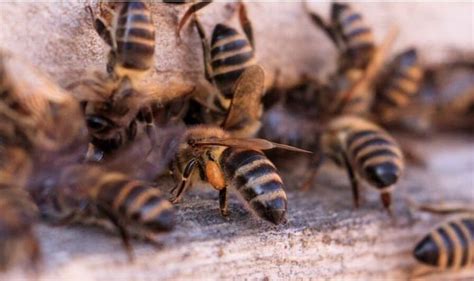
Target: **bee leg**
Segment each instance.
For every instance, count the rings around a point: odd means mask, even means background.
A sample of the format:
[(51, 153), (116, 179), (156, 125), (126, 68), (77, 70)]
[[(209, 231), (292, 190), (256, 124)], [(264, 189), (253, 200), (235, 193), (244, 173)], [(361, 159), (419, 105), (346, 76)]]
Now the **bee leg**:
[[(111, 28), (109, 24), (101, 17), (97, 17), (93, 11), (90, 5), (87, 5), (85, 8), (86, 10), (90, 15), (91, 16), (94, 28), (100, 37), (111, 47), (113, 47), (112, 34)], [(102, 2), (100, 5), (102, 6)], [(101, 10), (103, 9), (101, 6)]]
[(156, 131), (156, 125), (155, 127), (153, 112), (151, 107), (145, 107), (140, 110), (136, 118), (140, 121), (145, 122), (145, 131), (150, 141), (150, 149), (147, 154), (148, 157), (152, 152), (156, 146), (156, 140), (158, 139)]
[(192, 159), (192, 160), (188, 162), (184, 169), (180, 183), (173, 188), (170, 192), (172, 195), (177, 190), (176, 196), (175, 196), (169, 200), (173, 203), (173, 204), (178, 203), (183, 195), (189, 184), (188, 185), (188, 180), (192, 174), (197, 163), (197, 159)]
[(322, 29), (338, 49), (342, 48), (341, 44), (338, 39), (335, 31), (333, 27), (327, 23), (317, 14), (311, 11), (306, 1), (303, 1), (303, 5), (304, 9), (308, 15), (309, 15), (311, 20), (318, 28)]
[(316, 153), (315, 154), (311, 161), (310, 166), (310, 170), (307, 172), (310, 174), (306, 180), (302, 184), (300, 189), (304, 192), (309, 190), (313, 185), (316, 177), (318, 173), (320, 167), (323, 162), (324, 158), (320, 152)]
[(357, 209), (359, 207), (360, 203), (359, 190), (359, 186), (357, 177), (349, 161), (345, 155), (343, 156), (344, 160), (344, 165), (345, 167), (351, 183), (353, 198), (354, 205)]
[(210, 48), (206, 34), (204, 29), (197, 16), (195, 14), (194, 16), (194, 22), (196, 27), (198, 31), (198, 34), (201, 40), (202, 50), (203, 50), (204, 64), (205, 75), (206, 79), (212, 83), (213, 84), (215, 84), (211, 76), (212, 70), (210, 54)]
[(208, 1), (200, 1), (196, 3), (193, 3), (191, 6), (185, 13), (179, 22), (176, 31), (176, 35), (179, 39), (180, 37), (180, 33), (182, 29), (192, 15), (193, 15), (199, 10), (212, 3), (212, 0)]
[(134, 256), (133, 249), (130, 242), (130, 236), (126, 228), (122, 225), (117, 217), (111, 212), (106, 208), (103, 207), (99, 205), (98, 208), (101, 213), (104, 214), (117, 229), (121, 238), (122, 242), (123, 245), (126, 251), (129, 261), (132, 262), (134, 261)]
[(248, 17), (246, 8), (245, 4), (240, 1), (239, 2), (239, 18), (240, 24), (244, 32), (252, 47), (252, 49), (255, 49), (255, 45), (254, 41), (253, 30), (252, 25)]
[(393, 215), (391, 207), (391, 193), (389, 192), (382, 192), (380, 195), (381, 200), (384, 208), (386, 209), (390, 216), (394, 216)]
[(227, 188), (222, 188), (224, 189), (219, 190), (219, 204), (221, 215), (225, 217), (229, 216), (228, 205)]

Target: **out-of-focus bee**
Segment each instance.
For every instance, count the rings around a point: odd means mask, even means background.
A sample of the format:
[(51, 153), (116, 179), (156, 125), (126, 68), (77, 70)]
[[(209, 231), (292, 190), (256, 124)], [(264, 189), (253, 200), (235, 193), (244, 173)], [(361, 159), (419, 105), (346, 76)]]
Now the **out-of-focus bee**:
[(27, 192), (21, 189), (9, 186), (8, 188), (0, 187), (0, 272), (4, 271), (16, 265), (25, 265), (25, 268), (35, 267), (38, 263), (41, 257), (39, 244), (34, 232), (33, 227), (37, 217), (37, 209)]
[(201, 125), (189, 128), (182, 140), (177, 157), (174, 164), (174, 173), (179, 183), (171, 192), (176, 194), (172, 202), (178, 202), (188, 187), (199, 179), (207, 182), (219, 192), (220, 211), (223, 216), (228, 216), (227, 199), (227, 188), (232, 187), (236, 189), (254, 212), (260, 217), (275, 224), (284, 223), (287, 209), (287, 199), (282, 180), (272, 162), (263, 154), (263, 150), (278, 148), (302, 152), (306, 151), (284, 145), (277, 144), (261, 139), (232, 138), (226, 131), (217, 127)]
[(65, 168), (56, 182), (49, 187), (45, 187), (37, 197), (42, 215), (54, 223), (76, 223), (97, 224), (108, 227), (112, 226), (120, 233), (123, 243), (131, 257), (131, 249), (129, 239), (131, 235), (154, 242), (153, 234), (165, 231), (170, 231), (175, 225), (175, 216), (173, 206), (155, 187), (140, 181), (132, 180), (124, 174), (107, 170), (95, 165), (72, 165)]
[(391, 202), (391, 191), (403, 172), (404, 166), (403, 155), (396, 141), (386, 132), (375, 124), (361, 118), (353, 116), (342, 116), (331, 121), (321, 137), (321, 146), (324, 154), (334, 161), (338, 165), (345, 168), (351, 181), (354, 202), (357, 207), (359, 204), (359, 179), (363, 179), (376, 188), (381, 192), (381, 200), (385, 208), (389, 209)]
[[(36, 238), (33, 231), (35, 219), (35, 207), (26, 191), (31, 191), (36, 187), (30, 184), (33, 166), (39, 169), (43, 167), (39, 162), (44, 155), (80, 150), (81, 144), (85, 143), (86, 132), (79, 105), (70, 95), (53, 82), (45, 75), (34, 68), (28, 63), (3, 50), (0, 50), (0, 117), (2, 121), (0, 127), (0, 270), (4, 270), (18, 263), (36, 263), (39, 259), (39, 250)], [(74, 158), (74, 154), (69, 157)]]
[(137, 120), (146, 124), (145, 129), (154, 147), (154, 119), (153, 112), (158, 104), (190, 91), (189, 86), (182, 84), (157, 85), (145, 86), (141, 84), (142, 78), (152, 66), (154, 61), (155, 41), (155, 29), (150, 12), (146, 4), (140, 1), (113, 3), (106, 7), (104, 3), (100, 3), (100, 16), (95, 16), (91, 8), (88, 8), (93, 17), (95, 29), (100, 36), (110, 47), (107, 66), (107, 74), (96, 72), (90, 77), (69, 85), (69, 89), (75, 89), (76, 97), (82, 102), (93, 146), (88, 153), (88, 158), (100, 160), (104, 153), (110, 152), (135, 139), (138, 129)]
[(349, 68), (357, 68), (362, 69), (366, 68), (371, 59), (374, 54), (376, 49), (372, 30), (364, 21), (363, 15), (348, 4), (333, 2), (331, 5), (331, 11), (330, 22), (326, 23), (319, 15), (309, 10), (305, 1), (305, 9), (308, 12), (313, 23), (324, 31), (334, 44), (341, 54), (339, 58), (338, 66), (340, 73)]
[(407, 107), (415, 99), (421, 85), (423, 77), (423, 70), (418, 57), (416, 49), (410, 48), (397, 55), (388, 66), (386, 71), (381, 77), (380, 82), (377, 86), (376, 95), (374, 103), (374, 113), (383, 124), (388, 124), (396, 122), (403, 117), (403, 109)]
[(427, 66), (424, 82), (420, 92), (421, 97), (423, 98), (422, 105), (434, 107), (431, 117), (431, 122), (434, 128), (438, 130), (450, 130), (472, 132), (474, 128), (474, 60), (472, 55), (453, 59), (443, 64)]
[(195, 92), (194, 97), (203, 107), (202, 112), (204, 123), (220, 125), (223, 121), (232, 102), (234, 87), (239, 78), (246, 69), (256, 64), (254, 49), (254, 43), (252, 26), (247, 16), (245, 5), (239, 2), (238, 6), (240, 25), (245, 34), (242, 34), (236, 29), (225, 24), (220, 24), (216, 25), (213, 31), (210, 45), (204, 30), (196, 15), (194, 21), (201, 39), (204, 54), (205, 74), (206, 81), (202, 81)]
[(332, 97), (328, 110), (330, 114), (356, 114), (360, 115), (367, 114), (373, 100), (373, 93), (371, 89), (379, 72), (382, 67), (384, 58), (388, 50), (391, 46), (398, 30), (393, 29), (390, 31), (382, 44), (376, 46), (373, 36), (371, 28), (364, 23), (362, 15), (358, 12), (349, 4), (333, 3), (331, 7), (331, 19), (330, 23), (326, 23), (318, 14), (311, 12), (305, 3), (304, 7), (310, 16), (313, 22), (327, 34), (338, 50), (339, 54), (336, 73), (331, 75), (327, 84), (328, 90)]

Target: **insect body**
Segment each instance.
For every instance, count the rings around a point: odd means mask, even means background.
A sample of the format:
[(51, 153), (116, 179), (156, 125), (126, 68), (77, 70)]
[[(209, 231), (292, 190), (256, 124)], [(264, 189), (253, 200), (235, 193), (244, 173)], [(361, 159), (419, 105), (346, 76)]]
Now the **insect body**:
[(218, 125), (222, 122), (234, 96), (234, 87), (242, 74), (247, 68), (256, 65), (254, 50), (254, 44), (252, 27), (248, 19), (244, 4), (239, 3), (239, 19), (245, 36), (235, 29), (225, 24), (220, 24), (216, 25), (213, 31), (210, 45), (200, 21), (196, 17), (194, 21), (201, 39), (204, 56), (206, 84), (204, 81), (203, 89), (195, 95), (201, 104), (208, 106), (204, 110), (209, 112), (209, 109), (215, 109), (212, 114), (204, 113), (204, 121), (207, 123), (213, 123)]
[(129, 233), (141, 238), (152, 239), (152, 234), (157, 232), (170, 231), (174, 226), (175, 220), (173, 206), (161, 194), (157, 189), (143, 182), (131, 180), (124, 174), (107, 170), (98, 166), (90, 165), (73, 165), (66, 168), (52, 188), (43, 190), (39, 200), (42, 214), (53, 222), (60, 223), (112, 223), (118, 230), (122, 237), (125, 246), (129, 249)]
[(428, 234), (419, 241), (414, 250), (413, 254), (418, 261), (426, 265), (443, 270), (450, 269), (457, 270), (468, 267), (474, 263), (474, 216), (470, 213), (453, 217), (435, 228)]
[(416, 95), (421, 85), (423, 76), (423, 70), (418, 58), (416, 49), (411, 48), (397, 55), (389, 65), (387, 70), (381, 83), (379, 83), (374, 104), (375, 110), (375, 114), (385, 123), (389, 123), (403, 117), (403, 109), (407, 107), (412, 101), (416, 99)]
[(178, 177), (179, 183), (172, 192), (177, 191), (174, 202), (178, 201), (186, 189), (197, 179), (206, 181), (219, 191), (219, 197), (221, 214), (225, 216), (228, 214), (227, 205), (227, 188), (232, 187), (236, 189), (254, 212), (260, 217), (275, 224), (284, 223), (287, 207), (287, 199), (282, 180), (275, 167), (262, 152), (263, 150), (280, 147), (285, 149), (298, 150), (287, 146), (275, 144), (261, 139), (245, 139), (231, 138), (229, 134), (218, 127), (202, 126), (197, 126), (189, 129), (183, 138), (175, 164), (175, 173)]
[(363, 179), (376, 188), (381, 192), (381, 199), (385, 208), (389, 208), (391, 201), (390, 191), (401, 176), (404, 166), (402, 153), (398, 145), (395, 140), (378, 126), (361, 118), (349, 116), (342, 116), (331, 121), (322, 136), (322, 150), (326, 154), (338, 164), (346, 169), (350, 178), (352, 187), (355, 205), (359, 206), (358, 185), (359, 178)]
[(157, 104), (180, 95), (175, 93), (183, 93), (190, 90), (187, 85), (158, 85), (144, 86), (141, 79), (153, 65), (154, 61), (155, 39), (155, 29), (150, 12), (146, 4), (140, 1), (108, 4), (109, 6), (100, 5), (101, 14), (96, 17), (89, 6), (89, 11), (93, 16), (95, 29), (100, 36), (111, 48), (107, 65), (107, 75), (96, 71), (93, 76), (71, 84), (68, 88), (75, 89), (75, 96), (82, 102), (93, 147), (88, 153), (89, 159), (101, 159), (104, 153), (109, 153), (134, 140), (140, 123), (146, 123), (145, 129), (154, 147), (154, 111)]
[(338, 49), (340, 53), (339, 64), (338, 62), (339, 71), (343, 72), (349, 68), (355, 68), (362, 69), (366, 68), (375, 51), (375, 44), (371, 28), (365, 22), (362, 14), (354, 9), (351, 5), (344, 3), (332, 3), (331, 8), (331, 18), (328, 24), (317, 14), (309, 11), (306, 5), (305, 7), (309, 14), (313, 23), (323, 30), (328, 36)]
[[(40, 258), (40, 251), (34, 231), (37, 215), (37, 209), (29, 195), (37, 186), (31, 185), (33, 170), (41, 170), (40, 158), (49, 155), (67, 152), (71, 153), (69, 157), (77, 160), (79, 156), (72, 153), (74, 147), (80, 150), (85, 139), (85, 129), (79, 105), (70, 95), (53, 82), (45, 75), (34, 68), (28, 63), (3, 50), (0, 50), (0, 117), (2, 121), (0, 127), (0, 270), (4, 270), (16, 264), (36, 264)], [(52, 166), (52, 162), (46, 164)]]
[(140, 1), (136, 1), (125, 3), (114, 3), (113, 6), (105, 6), (101, 1), (100, 5), (101, 15), (95, 16), (90, 7), (88, 8), (94, 20), (94, 27), (101, 38), (108, 44), (111, 49), (109, 53), (107, 69), (109, 73), (121, 77), (127, 75), (143, 74), (146, 71), (153, 65), (153, 61), (155, 48), (155, 28), (152, 21), (151, 14), (146, 4)]

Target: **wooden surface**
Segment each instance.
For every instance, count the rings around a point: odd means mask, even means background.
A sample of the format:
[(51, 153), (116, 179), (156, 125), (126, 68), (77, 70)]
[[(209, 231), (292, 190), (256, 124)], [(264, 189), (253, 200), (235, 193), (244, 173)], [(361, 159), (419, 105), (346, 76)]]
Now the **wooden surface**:
[[(38, 230), (45, 256), (45, 266), (39, 280), (108, 280), (112, 277), (123, 280), (162, 280), (242, 278), (273, 279), (302, 277), (357, 279), (394, 278), (407, 279), (416, 262), (411, 256), (411, 252), (418, 239), (427, 232), (434, 223), (441, 221), (442, 217), (409, 211), (403, 197), (408, 194), (421, 201), (428, 202), (456, 201), (474, 205), (474, 139), (454, 137), (438, 137), (434, 140), (419, 143), (419, 149), (429, 158), (429, 167), (425, 170), (409, 167), (405, 177), (395, 191), (395, 215), (392, 219), (382, 210), (375, 191), (368, 189), (363, 193), (364, 202), (359, 210), (353, 210), (350, 191), (345, 174), (327, 164), (321, 171), (314, 187), (307, 193), (294, 189), (305, 161), (291, 165), (301, 171), (291, 171), (292, 177), (285, 177), (289, 201), (288, 224), (280, 226), (274, 226), (256, 219), (245, 210), (234, 195), (231, 200), (231, 215), (228, 221), (218, 213), (217, 193), (209, 188), (196, 189), (189, 193), (178, 207), (178, 224), (175, 232), (161, 237), (165, 247), (159, 251), (145, 243), (135, 241), (136, 261), (132, 264), (127, 260), (118, 238), (95, 228), (81, 226), (54, 228), (40, 226)], [(434, 276), (441, 279), (474, 278), (474, 268), (459, 273)], [(279, 165), (286, 173), (291, 172), (283, 165)]]
[[(323, 169), (314, 188), (305, 193), (295, 190), (306, 162), (284, 162), (287, 186), (289, 201), (288, 224), (276, 227), (255, 219), (242, 206), (234, 196), (231, 201), (231, 216), (227, 221), (218, 214), (217, 193), (209, 189), (192, 191), (179, 206), (177, 230), (161, 238), (165, 246), (157, 252), (152, 246), (139, 242), (134, 242), (137, 258), (134, 264), (129, 263), (122, 249), (119, 239), (100, 230), (81, 226), (53, 228), (42, 225), (37, 228), (44, 252), (44, 271), (38, 276), (38, 280), (110, 280), (111, 276), (124, 280), (151, 280), (244, 278), (269, 279), (304, 277), (327, 279), (408, 278), (411, 267), (415, 264), (410, 252), (419, 237), (441, 218), (428, 215), (410, 214), (401, 196), (408, 193), (421, 200), (461, 200), (474, 204), (474, 148), (472, 139), (437, 137), (430, 141), (422, 141), (419, 146), (429, 158), (429, 168), (425, 170), (409, 168), (404, 179), (395, 192), (395, 220), (381, 210), (376, 192), (369, 190), (364, 194), (366, 201), (357, 211), (352, 208), (351, 194), (345, 174), (329, 167)], [(91, 68), (104, 68), (106, 48), (93, 30), (83, 3), (2, 3), (0, 9), (0, 47), (8, 49), (30, 60), (63, 85), (68, 83)], [(257, 56), (267, 71), (267, 84), (271, 84), (272, 75), (278, 67), (282, 72), (282, 84), (290, 85), (303, 72), (320, 73), (334, 61), (334, 51), (322, 33), (312, 26), (301, 8), (301, 3), (265, 3), (257, 2), (248, 4), (249, 14), (253, 21), (257, 43)], [(472, 18), (473, 3), (372, 3), (358, 5), (374, 28), (378, 38), (382, 38), (390, 25), (397, 24), (401, 31), (394, 50), (414, 45), (421, 48), (424, 61), (437, 61), (450, 55), (453, 48), (466, 49), (474, 45)], [(156, 72), (152, 73), (154, 81), (161, 82), (171, 79), (190, 80), (202, 74), (201, 51), (196, 33), (188, 27), (183, 34), (183, 42), (179, 45), (173, 34), (178, 17), (183, 13), (183, 7), (170, 7), (154, 4), (152, 8), (154, 20), (157, 26)], [(215, 23), (230, 18), (232, 11), (227, 4), (216, 3), (202, 11), (202, 20), (210, 34)], [(474, 278), (474, 270), (437, 278)], [(328, 3), (312, 3), (311, 7), (327, 16)], [(6, 276), (0, 276), (0, 280), (32, 277), (19, 272), (13, 272)]]

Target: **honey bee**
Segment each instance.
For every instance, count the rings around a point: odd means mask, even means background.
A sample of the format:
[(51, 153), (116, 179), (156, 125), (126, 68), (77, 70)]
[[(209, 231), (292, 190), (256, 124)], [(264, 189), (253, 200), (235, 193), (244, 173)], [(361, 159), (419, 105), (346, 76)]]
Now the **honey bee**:
[(430, 108), (434, 108), (430, 116), (431, 125), (436, 129), (442, 131), (459, 131), (472, 132), (474, 121), (474, 60), (472, 54), (469, 56), (452, 59), (445, 63), (437, 65), (431, 65), (426, 67), (426, 78), (419, 93), (423, 99), (421, 104)]
[(202, 81), (195, 92), (194, 97), (203, 107), (202, 112), (204, 123), (210, 123), (220, 125), (224, 120), (232, 101), (235, 85), (239, 78), (246, 69), (256, 64), (254, 49), (253, 29), (247, 15), (246, 9), (244, 3), (239, 3), (238, 6), (240, 25), (245, 34), (242, 34), (234, 28), (222, 23), (215, 26), (212, 34), (212, 38), (209, 44), (205, 31), (196, 15), (194, 21), (200, 37), (204, 54), (204, 65), (206, 81)]
[(474, 214), (465, 214), (457, 215), (437, 226), (428, 234), (421, 239), (416, 245), (413, 252), (414, 257), (420, 262), (431, 267), (434, 267), (440, 270), (459, 270), (463, 268), (467, 268), (474, 263)]
[(146, 87), (140, 83), (143, 77), (152, 66), (154, 61), (155, 41), (155, 29), (150, 12), (146, 4), (140, 1), (108, 4), (114, 6), (104, 6), (104, 3), (100, 3), (100, 16), (95, 16), (90, 6), (88, 9), (94, 19), (94, 26), (98, 34), (110, 47), (107, 66), (107, 74), (96, 72), (92, 76), (69, 85), (68, 89), (74, 89), (75, 95), (83, 104), (86, 121), (91, 137), (91, 148), (88, 153), (88, 159), (101, 160), (107, 154), (134, 140), (138, 131), (138, 122), (145, 123), (145, 130), (151, 141), (151, 146), (154, 147), (155, 134), (154, 113), (158, 108), (159, 104), (179, 96), (179, 93), (190, 92), (189, 86), (183, 84), (153, 85)]
[(345, 168), (347, 172), (351, 182), (354, 203), (356, 207), (359, 206), (359, 179), (363, 179), (376, 188), (381, 192), (381, 200), (385, 208), (390, 210), (391, 200), (391, 191), (399, 179), (404, 169), (404, 164), (402, 152), (397, 143), (388, 133), (376, 125), (364, 119), (354, 116), (342, 116), (331, 121), (321, 137), (321, 146), (324, 154), (334, 161), (338, 165)]
[(354, 68), (363, 69), (367, 67), (375, 52), (376, 47), (372, 30), (364, 21), (363, 15), (347, 3), (341, 3), (333, 2), (331, 5), (331, 18), (329, 23), (325, 22), (322, 17), (308, 9), (306, 2), (304, 6), (314, 24), (324, 31), (339, 51), (341, 55), (338, 63), (339, 71), (342, 72), (349, 68)]
[(51, 222), (57, 224), (74, 223), (97, 224), (107, 227), (113, 226), (119, 233), (130, 258), (133, 257), (129, 240), (131, 235), (145, 239), (150, 242), (157, 243), (153, 238), (153, 234), (172, 230), (175, 223), (175, 215), (173, 207), (169, 201), (164, 198), (157, 188), (147, 183), (131, 179), (126, 175), (118, 172), (110, 171), (96, 165), (86, 165), (71, 165), (65, 168), (57, 180), (52, 186), (44, 188), (37, 197), (42, 215)]
[(429, 274), (436, 269), (442, 271), (447, 270), (451, 270), (455, 271), (467, 268), (474, 263), (474, 208), (469, 205), (456, 203), (430, 204), (422, 204), (418, 203), (409, 197), (407, 197), (409, 206), (421, 211), (441, 215), (452, 215), (436, 226), (427, 234), (419, 240), (413, 250), (413, 255), (417, 261), (424, 265), (415, 267), (412, 273), (413, 276), (418, 277)]
[(373, 35), (371, 28), (364, 22), (362, 14), (358, 12), (349, 4), (333, 3), (331, 7), (331, 22), (327, 23), (317, 14), (310, 11), (306, 3), (304, 6), (313, 23), (325, 32), (336, 47), (339, 53), (336, 72), (330, 76), (327, 85), (329, 92), (333, 98), (328, 109), (329, 114), (335, 115), (342, 114), (350, 114), (365, 115), (368, 113), (374, 98), (372, 88), (378, 74), (382, 68), (384, 58), (392, 45), (398, 31), (395, 27), (391, 29), (384, 40), (381, 44), (376, 44)]
[(306, 151), (284, 145), (274, 143), (261, 139), (232, 138), (226, 131), (217, 127), (201, 125), (189, 128), (183, 137), (174, 165), (174, 174), (179, 182), (171, 192), (176, 194), (172, 200), (175, 204), (181, 199), (187, 188), (199, 179), (207, 182), (214, 188), (219, 191), (219, 201), (220, 211), (223, 216), (228, 216), (227, 197), (227, 187), (234, 187), (250, 207), (259, 217), (276, 224), (284, 223), (287, 209), (287, 198), (281, 178), (272, 162), (263, 154), (263, 150), (278, 148), (301, 152)]
[(415, 100), (422, 82), (423, 76), (423, 69), (419, 60), (417, 52), (415, 48), (409, 48), (396, 56), (388, 66), (386, 72), (380, 80), (381, 82), (377, 84), (376, 97), (374, 103), (374, 111), (376, 116), (381, 119), (382, 124), (388, 124), (393, 123), (403, 118), (405, 109)]
[[(33, 175), (33, 169), (38, 170), (53, 163), (41, 163), (42, 156), (63, 153), (71, 153), (77, 150), (85, 143), (86, 132), (79, 105), (70, 95), (52, 81), (45, 75), (25, 61), (4, 50), (0, 50), (0, 117), (2, 121), (0, 125), (0, 234), (0, 270), (5, 270), (13, 265), (26, 263), (35, 264), (40, 260), (40, 250), (34, 231), (34, 226), (36, 219), (36, 207), (33, 203), (28, 193), (34, 189), (35, 185), (30, 185)], [(72, 153), (68, 158), (75, 158)]]

